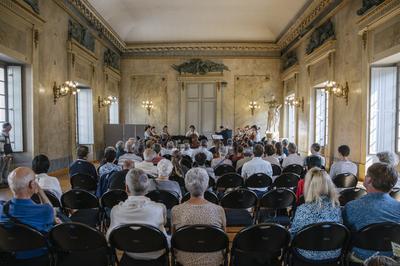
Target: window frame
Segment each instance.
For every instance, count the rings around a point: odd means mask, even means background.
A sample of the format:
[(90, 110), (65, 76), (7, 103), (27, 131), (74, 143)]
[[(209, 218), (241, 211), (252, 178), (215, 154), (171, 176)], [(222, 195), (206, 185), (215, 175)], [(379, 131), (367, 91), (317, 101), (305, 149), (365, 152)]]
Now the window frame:
[[(296, 131), (297, 126), (296, 115), (297, 115), (297, 111), (295, 106), (292, 106), (286, 105), (286, 128), (287, 138), (288, 138), (290, 142), (296, 142), (297, 134), (297, 129)], [(290, 110), (293, 109), (293, 134), (293, 140), (290, 140), (290, 129), (289, 131), (290, 125)], [(295, 98), (295, 93), (293, 92), (286, 95), (285, 99), (294, 98)]]
[[(78, 87), (80, 90), (81, 91), (77, 93), (75, 98), (76, 108), (75, 106), (76, 114), (76, 124), (75, 122), (76, 130), (76, 144), (79, 145), (94, 145), (95, 141), (94, 140), (94, 121), (93, 102), (93, 91), (91, 87), (87, 86), (78, 86)], [(84, 90), (90, 90), (92, 95), (92, 102), (91, 106), (92, 110), (92, 131), (93, 129), (92, 136), (92, 143), (80, 143), (79, 134), (79, 93), (83, 91)]]
[[(325, 92), (323, 87), (322, 87), (316, 86), (318, 87), (314, 87), (314, 99), (315, 97), (314, 104), (314, 134), (313, 141), (317, 143), (319, 143), (322, 148), (326, 148), (329, 144), (329, 96), (330, 95)], [(325, 116), (324, 136), (324, 143), (320, 143), (320, 141), (316, 139), (317, 137), (317, 106), (318, 90), (322, 90), (325, 95), (325, 113), (324, 118)]]

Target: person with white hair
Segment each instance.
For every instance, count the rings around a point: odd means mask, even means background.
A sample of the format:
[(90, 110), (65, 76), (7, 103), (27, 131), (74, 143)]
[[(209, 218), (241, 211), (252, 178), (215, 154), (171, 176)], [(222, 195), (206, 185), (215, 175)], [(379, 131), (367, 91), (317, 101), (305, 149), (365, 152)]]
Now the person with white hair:
[(193, 157), (192, 154), (193, 156), (193, 151), (190, 147), (190, 144), (188, 143), (184, 143), (184, 146), (182, 150), (181, 149), (181, 154), (182, 156), (186, 156)]
[[(44, 192), (36, 181), (34, 172), (30, 169), (26, 167), (18, 167), (9, 174), (8, 179), (8, 183), (13, 195), (12, 199), (0, 206), (0, 222), (7, 222), (15, 217), (19, 222), (34, 228), (43, 233), (49, 232), (55, 223), (55, 213), (49, 200)], [(17, 252), (16, 257), (17, 260), (31, 259), (37, 260), (38, 265), (48, 265), (44, 263), (48, 261), (47, 248), (34, 250)], [(37, 204), (31, 200), (32, 194), (37, 194), (41, 203)], [(11, 265), (6, 263), (3, 265)], [(25, 265), (24, 263), (17, 265)], [(44, 264), (40, 264), (41, 261)]]
[(176, 196), (180, 199), (182, 198), (182, 193), (179, 184), (175, 181), (169, 180), (169, 176), (171, 175), (173, 169), (173, 165), (170, 160), (166, 159), (162, 159), (157, 165), (158, 172), (158, 176), (156, 179), (152, 179), (150, 183), (150, 186), (149, 191), (156, 190), (165, 190), (170, 192)]
[[(182, 204), (174, 206), (172, 209), (172, 214), (171, 223), (173, 232), (182, 227), (188, 225), (202, 224), (215, 226), (225, 230), (226, 226), (226, 219), (224, 209), (220, 206), (214, 204), (204, 199), (204, 194), (208, 187), (209, 178), (206, 170), (202, 168), (192, 168), (187, 173), (185, 177), (185, 184), (186, 188), (190, 194), (190, 199)], [(223, 254), (221, 251), (208, 253), (193, 253), (180, 251), (176, 251), (176, 259), (179, 264), (191, 266), (198, 265), (222, 265), (223, 259)]]
[(153, 161), (156, 156), (156, 154), (153, 149), (149, 148), (151, 149), (146, 149), (143, 153), (144, 161), (136, 163), (135, 166), (135, 168), (141, 169), (147, 174), (153, 176), (151, 177), (155, 177), (158, 175), (158, 171), (156, 166), (154, 165)]
[(394, 152), (388, 151), (381, 151), (383, 152), (378, 152), (376, 155), (379, 161), (379, 162), (386, 163), (396, 168), (399, 163), (399, 159), (398, 155)]
[(124, 142), (120, 140), (120, 141), (117, 142), (115, 146), (117, 154), (116, 157), (117, 161), (118, 160), (120, 156), (124, 155), (126, 152), (124, 148), (125, 147)]
[(168, 141), (166, 147), (167, 148), (162, 148), (161, 151), (161, 156), (170, 155), (171, 157), (173, 153), (176, 149), (173, 141)]
[(282, 168), (284, 168), (290, 165), (294, 165), (294, 164), (303, 166), (304, 164), (304, 160), (297, 152), (297, 145), (291, 142), (288, 146), (289, 155), (285, 158), (283, 160), (282, 164)]
[(141, 157), (134, 154), (135, 140), (133, 139), (129, 139), (125, 144), (125, 149), (126, 153), (120, 156), (118, 160), (118, 165), (122, 166), (123, 165), (125, 160), (130, 160), (134, 162), (139, 162), (143, 161)]
[[(164, 226), (167, 220), (167, 213), (165, 205), (150, 200), (146, 195), (150, 185), (150, 180), (143, 170), (137, 169), (131, 169), (126, 176), (126, 191), (129, 195), (125, 202), (121, 202), (112, 208), (110, 216), (110, 225), (106, 235), (107, 239), (109, 239), (109, 237), (114, 228), (121, 225), (135, 223), (149, 225), (158, 228), (167, 236)], [(137, 263), (139, 266), (140, 262), (134, 260), (156, 260), (166, 253), (164, 249), (159, 251), (142, 253), (128, 253), (124, 254), (121, 260), (121, 265), (133, 264)]]

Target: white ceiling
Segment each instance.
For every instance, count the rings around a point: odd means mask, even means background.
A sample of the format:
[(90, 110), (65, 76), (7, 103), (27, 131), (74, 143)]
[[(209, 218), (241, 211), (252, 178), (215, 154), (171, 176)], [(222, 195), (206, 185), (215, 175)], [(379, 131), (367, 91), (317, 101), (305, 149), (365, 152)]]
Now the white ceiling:
[(91, 4), (120, 36), (126, 42), (197, 42), (262, 41), (276, 41), (280, 34), (310, 0), (88, 0)]

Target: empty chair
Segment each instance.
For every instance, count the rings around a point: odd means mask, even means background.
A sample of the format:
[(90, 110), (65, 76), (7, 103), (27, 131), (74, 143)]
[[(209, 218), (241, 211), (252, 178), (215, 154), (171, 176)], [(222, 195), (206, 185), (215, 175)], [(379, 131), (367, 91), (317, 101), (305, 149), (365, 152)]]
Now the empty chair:
[[(326, 265), (344, 265), (345, 253), (350, 237), (350, 232), (344, 225), (330, 222), (324, 222), (310, 225), (300, 230), (294, 237), (291, 244), (291, 250), (289, 258), (289, 265), (308, 265), (312, 264), (321, 266)], [(308, 259), (303, 256), (304, 252), (308, 254), (319, 254), (322, 252), (326, 254), (326, 256), (331, 258), (323, 260), (312, 260)], [(325, 252), (330, 252), (329, 254)]]
[(154, 190), (146, 194), (146, 197), (150, 198), (153, 201), (164, 204), (168, 210), (172, 209), (172, 207), (179, 204), (179, 199), (172, 193), (168, 191), (164, 190)]
[(289, 165), (285, 167), (282, 171), (282, 173), (293, 173), (298, 175), (301, 176), (304, 170), (304, 167), (301, 165), (295, 164), (291, 164), (293, 165)]
[(340, 174), (334, 177), (333, 178), (332, 180), (336, 187), (341, 188), (352, 188), (357, 186), (357, 184), (358, 180), (356, 176), (350, 173), (342, 173), (344, 174)]
[(291, 215), (295, 207), (296, 201), (296, 196), (293, 191), (283, 188), (277, 188), (269, 191), (261, 197), (259, 204), (258, 221), (259, 223), (268, 222), (273, 222), (278, 223), (284, 225), (289, 225)]
[[(202, 262), (206, 265), (226, 265), (229, 241), (228, 237), (222, 229), (207, 225), (192, 225), (179, 228), (172, 236), (171, 242), (172, 256), (173, 263), (179, 262), (181, 265), (185, 265), (185, 261), (189, 259), (198, 262)], [(189, 252), (192, 254), (181, 254), (179, 251)], [(220, 251), (220, 254), (209, 254)]]
[[(43, 234), (36, 230), (26, 225), (9, 222), (5, 223), (0, 223), (0, 252), (6, 252), (8, 256), (0, 261), (0, 265), (13, 265), (18, 261), (15, 257), (15, 253), (21, 252), (34, 250), (39, 249), (47, 249), (47, 243), (46, 239)], [(44, 256), (36, 257), (29, 259), (23, 259), (23, 266), (38, 265), (44, 265), (42, 266), (50, 265), (50, 261), (46, 253)]]
[(235, 188), (243, 186), (243, 178), (239, 175), (235, 173), (230, 173), (226, 174), (217, 179), (216, 186), (218, 190), (225, 190), (229, 188)]
[[(119, 264), (120, 266), (139, 265), (144, 262), (132, 255), (127, 254), (129, 253), (135, 253), (136, 257), (147, 256), (146, 261), (151, 262), (158, 261), (160, 265), (168, 265), (169, 255), (169, 249), (167, 240), (165, 234), (157, 228), (148, 225), (140, 224), (128, 224), (126, 225), (122, 225), (117, 227), (112, 230), (109, 236), (109, 242), (111, 247), (124, 252), (124, 253)], [(146, 253), (151, 252), (154, 254), (141, 254), (139, 253)]]
[(400, 201), (400, 188), (395, 188), (390, 192), (390, 196), (397, 200), (398, 201)]
[(71, 187), (73, 189), (81, 189), (89, 191), (96, 191), (97, 187), (97, 180), (93, 177), (89, 175), (80, 173), (78, 173), (73, 175), (72, 175), (70, 179)]
[(61, 200), (62, 205), (67, 215), (69, 215), (70, 219), (75, 222), (79, 222), (83, 223), (92, 227), (97, 227), (99, 220), (99, 202), (97, 197), (87, 191), (79, 189), (73, 189), (68, 191), (62, 195)]
[[(61, 206), (60, 200), (51, 192), (47, 190), (44, 190), (44, 192), (48, 198), (51, 203), (53, 207), (58, 208), (62, 207)], [(33, 194), (31, 198), (35, 203), (39, 204), (41, 203), (38, 195), (37, 194)]]
[(235, 169), (233, 168), (234, 167), (229, 165), (223, 164), (219, 165), (215, 170), (215, 172), (214, 170), (216, 176), (221, 176), (225, 174), (232, 173), (236, 173)]
[(109, 218), (110, 212), (113, 207), (121, 202), (124, 202), (128, 197), (126, 191), (118, 189), (114, 189), (116, 190), (110, 190), (105, 193), (100, 199), (101, 213), (101, 227), (103, 232), (105, 232), (106, 231), (109, 224)]
[(300, 179), (299, 175), (289, 172), (285, 172), (287, 173), (283, 173), (278, 177), (276, 178), (272, 185), (272, 187), (281, 188), (281, 187), (295, 189), (297, 186), (298, 182)]
[(105, 238), (103, 234), (95, 229), (80, 223), (70, 222), (57, 225), (49, 232), (49, 239), (54, 251), (55, 251), (56, 261), (55, 266), (85, 266), (90, 265), (103, 266), (107, 266), (110, 259), (110, 252)]
[[(219, 201), (219, 200), (216, 194), (212, 192), (207, 190), (204, 194), (204, 199), (205, 199), (210, 202), (218, 205)], [(190, 194), (188, 191), (183, 197), (181, 201), (181, 203), (183, 203), (190, 199)]]
[(282, 174), (282, 169), (279, 165), (273, 164), (271, 164), (273, 172), (273, 176), (278, 176)]
[(245, 186), (249, 188), (264, 188), (269, 187), (272, 183), (272, 179), (268, 175), (261, 173), (256, 173), (247, 178), (245, 182)]
[(250, 265), (254, 266), (275, 265), (281, 265), (282, 261), (290, 240), (290, 234), (283, 226), (271, 223), (265, 223), (251, 226), (243, 229), (236, 235), (233, 241), (231, 251), (231, 265), (238, 266), (245, 266)]
[(357, 199), (367, 194), (367, 192), (365, 189), (359, 188), (348, 188), (350, 189), (346, 189), (340, 192), (339, 199), (340, 205), (343, 206), (350, 201)]
[[(234, 190), (224, 195), (219, 204), (225, 209), (226, 218), (227, 222), (227, 226), (245, 226), (252, 225), (254, 222), (255, 213), (258, 200), (256, 193), (250, 190), (241, 188), (241, 189)], [(249, 209), (252, 208), (252, 214), (246, 209)]]

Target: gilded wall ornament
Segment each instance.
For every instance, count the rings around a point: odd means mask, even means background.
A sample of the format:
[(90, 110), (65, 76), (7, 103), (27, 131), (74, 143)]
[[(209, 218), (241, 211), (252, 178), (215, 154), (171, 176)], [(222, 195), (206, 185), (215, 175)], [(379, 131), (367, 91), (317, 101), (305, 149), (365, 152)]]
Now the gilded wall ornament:
[(363, 0), (362, 3), (362, 7), (358, 10), (357, 11), (357, 15), (361, 16), (362, 15), (366, 13), (367, 11), (375, 6), (377, 6), (384, 2), (384, 0)]
[(326, 41), (335, 35), (334, 28), (333, 24), (331, 20), (329, 20), (323, 24), (319, 27), (315, 29), (311, 36), (308, 44), (306, 50), (306, 54), (310, 54), (316, 49), (319, 47)]
[(225, 65), (221, 63), (216, 63), (212, 61), (208, 60), (194, 59), (192, 59), (187, 62), (183, 63), (179, 65), (172, 65), (172, 68), (179, 72), (180, 74), (185, 73), (187, 73), (197, 75), (204, 75), (211, 72), (221, 72), (221, 73), (225, 70), (229, 71), (229, 68)]
[(104, 64), (118, 70), (120, 69), (120, 55), (112, 50), (108, 48), (104, 53)]
[(94, 37), (90, 31), (89, 30), (78, 23), (72, 20), (69, 20), (68, 25), (68, 33), (69, 39), (73, 39), (86, 48), (91, 51), (94, 52), (95, 48), (95, 41)]

